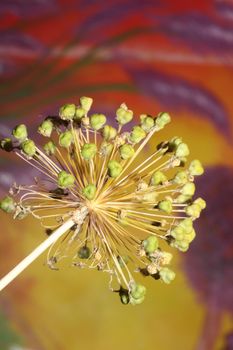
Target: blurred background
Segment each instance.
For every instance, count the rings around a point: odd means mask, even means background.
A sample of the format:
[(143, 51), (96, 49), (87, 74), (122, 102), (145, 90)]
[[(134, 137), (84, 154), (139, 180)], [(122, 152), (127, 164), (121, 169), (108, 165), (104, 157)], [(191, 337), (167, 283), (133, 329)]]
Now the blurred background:
[[(143, 304), (137, 307), (120, 305), (117, 295), (110, 293), (107, 287), (108, 277), (97, 272), (68, 268), (58, 272), (49, 270), (44, 264), (44, 255), (40, 258), (0, 294), (0, 350), (31, 350), (126, 349), (145, 350), (153, 348), (160, 350), (233, 350), (233, 325), (232, 321), (233, 301), (233, 200), (233, 157), (232, 152), (233, 110), (232, 98), (233, 78), (233, 0), (197, 0), (193, 1), (173, 0), (111, 0), (107, 1), (85, 0), (0, 0), (0, 137), (8, 136), (14, 126), (23, 122), (29, 126), (30, 134), (36, 138), (36, 128), (44, 116), (57, 114), (59, 106), (65, 103), (78, 103), (79, 96), (86, 95), (94, 98), (94, 111), (101, 111), (114, 120), (116, 108), (124, 101), (138, 115), (145, 112), (154, 115), (161, 111), (168, 111), (172, 116), (173, 121), (163, 132), (165, 138), (179, 135), (189, 144), (193, 158), (199, 158), (207, 168), (205, 174), (198, 182), (198, 194), (205, 198), (208, 206), (196, 226), (198, 234), (188, 253), (175, 255), (176, 280), (169, 286), (150, 280), (144, 282), (148, 288), (147, 298)], [(45, 238), (45, 233), (34, 219), (27, 219), (15, 222), (4, 213), (0, 213), (0, 274), (4, 275), (39, 243)], [(0, 191), (3, 196), (13, 181), (28, 183), (35, 173), (11, 154), (0, 152)]]

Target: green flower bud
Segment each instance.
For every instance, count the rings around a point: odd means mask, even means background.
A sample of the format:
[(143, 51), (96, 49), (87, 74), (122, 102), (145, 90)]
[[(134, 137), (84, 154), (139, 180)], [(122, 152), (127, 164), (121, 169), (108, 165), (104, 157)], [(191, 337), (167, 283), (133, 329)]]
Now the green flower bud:
[(182, 227), (178, 226), (175, 227), (175, 228), (171, 230), (170, 235), (175, 238), (175, 239), (180, 240), (184, 239), (185, 233), (184, 229)]
[(158, 203), (158, 208), (166, 213), (170, 214), (172, 211), (172, 202), (169, 200), (163, 200)]
[(196, 235), (194, 228), (193, 230), (192, 228), (191, 232), (186, 234), (185, 236), (185, 240), (189, 242), (187, 243), (190, 243), (195, 239)]
[(103, 138), (108, 141), (114, 139), (117, 134), (117, 130), (113, 127), (109, 125), (105, 125), (102, 132)]
[(190, 163), (189, 170), (190, 174), (194, 176), (198, 176), (203, 174), (204, 172), (203, 166), (202, 165), (200, 161), (198, 160), (194, 160)]
[(127, 106), (124, 104), (123, 104), (117, 109), (116, 114), (116, 119), (120, 125), (124, 125), (132, 120), (133, 116), (133, 112), (130, 110), (128, 110)]
[(185, 232), (185, 234), (187, 234), (191, 233), (191, 232), (193, 229), (193, 221), (189, 218), (185, 218), (187, 219), (183, 219), (179, 224), (179, 226), (183, 228)]
[(110, 160), (108, 164), (109, 175), (114, 178), (118, 177), (122, 171), (122, 165), (118, 162), (114, 160)]
[(74, 121), (75, 120), (79, 120), (83, 118), (86, 114), (86, 110), (85, 109), (81, 107), (77, 107), (75, 111)]
[(175, 204), (176, 203), (182, 204), (187, 202), (190, 201), (191, 197), (189, 195), (185, 195), (181, 194), (177, 196), (175, 200)]
[(197, 198), (194, 202), (194, 204), (196, 204), (200, 206), (202, 208), (200, 209), (205, 209), (206, 208), (206, 204), (205, 200), (199, 197), (200, 198)]
[(159, 272), (160, 277), (164, 283), (169, 284), (174, 280), (176, 275), (175, 272), (170, 269), (166, 267), (162, 267)]
[(152, 128), (153, 126), (154, 128), (154, 119), (151, 117), (145, 114), (141, 114), (143, 115), (140, 115), (141, 125), (142, 129), (147, 132), (149, 132)]
[(83, 96), (83, 97), (80, 98), (80, 103), (82, 108), (87, 112), (89, 111), (92, 105), (93, 101), (93, 99), (92, 98)]
[(53, 129), (53, 125), (52, 121), (48, 119), (49, 120), (44, 120), (41, 124), (38, 129), (38, 132), (42, 135), (46, 137), (50, 137)]
[(186, 211), (185, 209), (187, 215), (194, 218), (199, 218), (201, 210), (201, 208), (198, 204), (194, 204), (194, 203), (186, 207)]
[(190, 151), (189, 153), (189, 149), (187, 145), (187, 144), (182, 142), (182, 143), (179, 144), (175, 152), (175, 155), (179, 158), (185, 157), (189, 155)]
[(59, 139), (59, 144), (61, 147), (65, 147), (66, 148), (70, 147), (70, 146), (73, 141), (73, 135), (71, 131), (68, 130), (66, 131), (65, 132), (60, 134)]
[(141, 298), (135, 299), (131, 297), (130, 300), (130, 304), (133, 305), (138, 305), (142, 303), (144, 301), (145, 297), (144, 296)]
[(90, 200), (94, 199), (96, 192), (96, 186), (93, 184), (89, 184), (83, 189), (83, 193), (85, 197), (89, 200)]
[(74, 185), (75, 179), (73, 175), (69, 173), (68, 173), (65, 171), (61, 171), (60, 173), (59, 171), (58, 178), (58, 186), (61, 188), (68, 188), (73, 186)]
[(131, 142), (135, 143), (139, 143), (140, 141), (146, 137), (146, 132), (139, 126), (134, 126), (130, 135), (130, 138)]
[(66, 120), (72, 120), (74, 118), (76, 110), (76, 108), (75, 104), (66, 104), (62, 106), (59, 111), (59, 115), (61, 119)]
[(90, 118), (90, 122), (91, 126), (94, 130), (98, 130), (102, 128), (106, 122), (106, 116), (102, 114), (93, 114)]
[(188, 180), (188, 175), (186, 171), (178, 171), (176, 175), (174, 176), (173, 181), (176, 184), (185, 184)]
[(183, 252), (186, 252), (189, 248), (189, 242), (190, 241), (186, 240), (186, 236), (185, 235), (185, 239), (181, 240), (176, 240), (174, 246), (179, 250)]
[(13, 129), (12, 134), (15, 138), (21, 141), (22, 141), (26, 139), (28, 135), (27, 133), (27, 129), (25, 125), (23, 124), (21, 124), (17, 126)]
[(11, 152), (13, 149), (13, 144), (11, 139), (9, 138), (5, 138), (1, 140), (0, 144), (0, 148), (8, 152)]
[(56, 146), (53, 141), (49, 141), (49, 142), (45, 144), (43, 148), (44, 148), (45, 153), (48, 155), (52, 155), (54, 154), (56, 150)]
[(86, 145), (85, 143), (81, 150), (81, 154), (82, 156), (85, 160), (89, 160), (93, 158), (96, 154), (97, 152), (97, 148), (95, 144), (93, 143), (87, 143)]
[(149, 236), (147, 239), (143, 240), (142, 244), (146, 253), (149, 254), (153, 253), (158, 247), (158, 240), (156, 236)]
[(167, 181), (167, 177), (162, 173), (164, 172), (159, 171), (155, 171), (152, 175), (150, 183), (152, 183), (150, 184), (156, 186), (163, 183)]
[(78, 251), (78, 257), (81, 259), (88, 259), (90, 257), (91, 253), (90, 249), (86, 246), (81, 247)]
[(155, 125), (160, 128), (162, 128), (171, 121), (171, 118), (169, 114), (165, 112), (160, 112), (162, 113), (159, 113), (155, 120)]
[(130, 158), (133, 157), (134, 153), (135, 153), (134, 149), (131, 145), (127, 144), (123, 144), (125, 145), (121, 146), (119, 150), (120, 150), (120, 154), (121, 158), (125, 160)]
[(109, 143), (105, 141), (103, 142), (102, 143), (100, 147), (100, 154), (103, 156), (109, 155), (111, 152), (113, 148), (113, 144)]
[(146, 293), (146, 287), (140, 284), (133, 283), (131, 287), (130, 293), (130, 297), (134, 299), (140, 299), (144, 297)]
[(15, 204), (13, 198), (12, 198), (8, 196), (4, 197), (0, 202), (0, 209), (1, 209), (7, 213), (11, 213), (15, 211)]
[(185, 184), (181, 190), (181, 193), (186, 196), (193, 196), (195, 192), (195, 187), (194, 183), (190, 182), (189, 182)]
[(21, 145), (23, 151), (27, 156), (32, 157), (34, 156), (36, 152), (36, 148), (35, 144), (32, 140), (28, 139), (28, 140), (23, 141)]

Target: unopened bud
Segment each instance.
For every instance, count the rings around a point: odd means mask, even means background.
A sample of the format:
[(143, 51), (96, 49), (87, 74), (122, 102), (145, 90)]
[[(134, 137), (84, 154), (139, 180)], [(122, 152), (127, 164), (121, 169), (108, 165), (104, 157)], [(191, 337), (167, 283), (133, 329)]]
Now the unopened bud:
[(89, 184), (83, 189), (83, 193), (85, 197), (89, 200), (90, 200), (94, 199), (96, 192), (96, 186), (93, 184)]
[(118, 162), (114, 160), (110, 160), (108, 164), (109, 175), (114, 178), (118, 177), (122, 171), (122, 165)]
[(74, 185), (75, 179), (73, 175), (69, 173), (68, 173), (65, 171), (61, 171), (60, 173), (59, 171), (58, 178), (58, 186), (61, 188), (68, 188), (73, 186)]
[(95, 144), (93, 143), (87, 143), (86, 145), (85, 143), (81, 150), (81, 154), (82, 156), (85, 160), (89, 160), (93, 158), (96, 154), (97, 152), (97, 148)]

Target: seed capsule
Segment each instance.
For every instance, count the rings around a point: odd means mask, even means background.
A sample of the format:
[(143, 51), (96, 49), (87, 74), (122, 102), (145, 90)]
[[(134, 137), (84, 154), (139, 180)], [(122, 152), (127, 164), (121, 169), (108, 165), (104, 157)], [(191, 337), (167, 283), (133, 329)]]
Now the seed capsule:
[(22, 141), (26, 139), (28, 135), (27, 133), (27, 129), (25, 125), (23, 124), (21, 124), (17, 126), (13, 129), (12, 134), (14, 137), (20, 141)]
[(187, 144), (182, 142), (182, 143), (179, 144), (176, 150), (175, 155), (179, 158), (185, 157), (189, 155), (190, 151), (189, 153), (189, 149), (187, 145)]
[(120, 125), (124, 125), (130, 122), (133, 118), (133, 112), (127, 108), (128, 107), (124, 104), (121, 104), (120, 108), (117, 109), (116, 114), (116, 119)]
[(160, 128), (162, 128), (171, 121), (171, 118), (169, 114), (165, 112), (161, 112), (161, 114), (160, 112), (155, 120), (155, 125), (159, 127)]
[(56, 150), (56, 146), (53, 141), (49, 141), (49, 142), (45, 144), (43, 148), (47, 155), (52, 155), (54, 154)]
[(160, 269), (159, 273), (160, 277), (164, 283), (169, 284), (174, 280), (176, 275), (175, 272), (170, 269), (166, 267), (164, 267)]
[(127, 144), (123, 144), (125, 145), (121, 146), (119, 150), (120, 150), (120, 154), (121, 158), (125, 160), (131, 158), (134, 154), (135, 153), (134, 149), (131, 145)]
[(149, 254), (153, 253), (158, 247), (158, 241), (157, 237), (153, 236), (149, 236), (147, 239), (143, 240), (142, 245), (146, 253)]
[(62, 147), (69, 148), (73, 141), (73, 135), (71, 131), (68, 130), (66, 131), (65, 132), (60, 134), (59, 139), (59, 145)]
[(200, 161), (198, 160), (194, 160), (190, 163), (189, 170), (190, 174), (194, 176), (198, 176), (203, 174), (204, 172), (203, 166), (202, 165)]
[(68, 173), (65, 171), (61, 171), (58, 175), (58, 186), (61, 188), (68, 188), (73, 186), (75, 181), (75, 179), (73, 175), (69, 173)]
[(59, 111), (59, 115), (61, 119), (66, 120), (72, 120), (74, 118), (76, 110), (76, 108), (75, 104), (66, 104), (62, 106)]
[(35, 144), (32, 140), (28, 139), (28, 140), (23, 141), (21, 145), (23, 151), (27, 156), (32, 157), (34, 156), (36, 152), (36, 148)]
[(89, 184), (83, 189), (83, 193), (86, 198), (90, 200), (94, 199), (96, 192), (96, 186), (93, 184)]
[(97, 152), (97, 148), (95, 144), (93, 143), (88, 143), (84, 145), (81, 150), (81, 154), (84, 159), (89, 160), (93, 158), (96, 154)]
[(82, 108), (87, 112), (89, 111), (92, 105), (93, 101), (93, 99), (89, 97), (84, 96), (80, 98), (80, 103)]
[(91, 126), (94, 130), (98, 130), (102, 128), (106, 122), (106, 118), (104, 114), (93, 114), (90, 118), (90, 122)]
[(146, 132), (139, 126), (134, 126), (130, 135), (130, 141), (134, 143), (138, 143), (143, 139), (146, 137)]
[(118, 162), (114, 160), (110, 160), (108, 164), (109, 174), (111, 177), (115, 178), (119, 176), (122, 170), (122, 165)]
[(15, 210), (15, 204), (13, 198), (12, 198), (8, 196), (4, 197), (0, 202), (0, 208), (7, 213), (13, 213)]
[(109, 125), (105, 125), (102, 132), (103, 138), (107, 141), (114, 139), (117, 134), (117, 130), (113, 127)]
[(158, 203), (158, 208), (163, 211), (169, 214), (170, 213), (172, 212), (172, 202), (169, 200), (163, 200)]
[(52, 121), (48, 119), (49, 120), (44, 120), (38, 128), (38, 132), (42, 135), (46, 137), (50, 137), (53, 129), (53, 125)]

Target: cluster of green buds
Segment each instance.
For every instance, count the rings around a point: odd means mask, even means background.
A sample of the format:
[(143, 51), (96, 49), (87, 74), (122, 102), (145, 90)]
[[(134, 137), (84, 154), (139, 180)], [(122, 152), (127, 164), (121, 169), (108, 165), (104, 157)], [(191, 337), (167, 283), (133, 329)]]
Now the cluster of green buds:
[(53, 268), (60, 265), (60, 261), (66, 257), (73, 266), (92, 268), (110, 273), (111, 279), (119, 283), (119, 290), (110, 285), (110, 289), (118, 293), (123, 304), (141, 304), (145, 297), (146, 287), (136, 282), (135, 275), (139, 273), (169, 284), (175, 279), (175, 272), (169, 267), (172, 260), (172, 248), (183, 252), (187, 251), (196, 234), (192, 223), (199, 217), (206, 204), (202, 198), (193, 198), (195, 191), (194, 178), (203, 174), (204, 170), (199, 160), (193, 160), (188, 164), (189, 148), (179, 136), (163, 142), (155, 148), (150, 141), (156, 133), (164, 128), (171, 121), (170, 114), (162, 112), (155, 116), (144, 114), (138, 117), (139, 123), (124, 131), (124, 126), (133, 121), (133, 113), (124, 102), (115, 112), (116, 125), (103, 114), (90, 112), (93, 101), (90, 97), (81, 97), (78, 105), (74, 104), (67, 104), (61, 107), (57, 117), (48, 117), (38, 126), (38, 133), (47, 140), (42, 147), (29, 138), (25, 124), (17, 125), (12, 132), (12, 137), (1, 140), (1, 149), (14, 153), (39, 171), (44, 181), (36, 180), (34, 184), (26, 185), (13, 184), (7, 196), (1, 200), (0, 206), (3, 211), (13, 214), (14, 219), (21, 219), (30, 214), (39, 220), (45, 228), (50, 232), (64, 226), (67, 220), (72, 220), (72, 226), (50, 249), (47, 260), (49, 266)]

